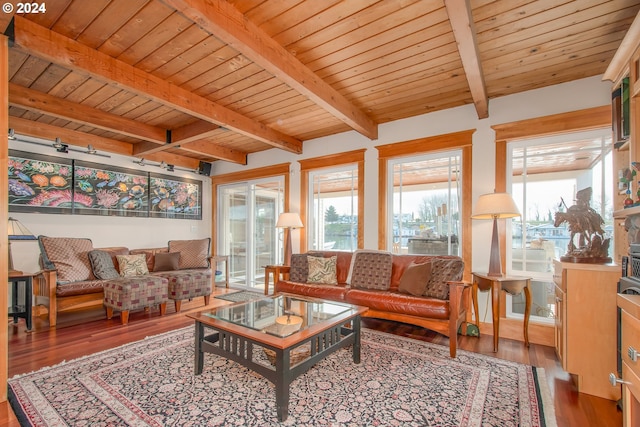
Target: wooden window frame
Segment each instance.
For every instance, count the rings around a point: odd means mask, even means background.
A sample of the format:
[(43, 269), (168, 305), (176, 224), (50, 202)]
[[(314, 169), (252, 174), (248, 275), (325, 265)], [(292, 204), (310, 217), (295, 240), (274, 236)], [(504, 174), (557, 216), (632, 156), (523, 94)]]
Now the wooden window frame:
[(476, 129), (462, 131), (407, 141), (375, 146), (379, 153), (378, 178), (378, 249), (386, 250), (387, 235), (388, 193), (387, 185), (388, 179), (388, 160), (428, 153), (434, 153), (453, 150), (462, 150), (462, 192), (461, 196), (462, 202), (461, 218), (462, 236), (461, 244), (462, 250), (462, 258), (465, 263), (464, 279), (469, 281), (471, 265), (471, 246), (472, 238), (471, 234), (472, 170), (472, 136)]
[[(366, 149), (357, 150), (308, 159), (298, 161), (301, 167), (300, 196), (300, 216), (303, 224), (307, 224), (307, 210), (309, 199), (309, 175), (311, 171), (328, 168), (353, 164), (357, 165), (358, 174), (357, 185), (358, 202), (357, 245), (358, 249), (364, 249), (364, 188), (365, 184), (364, 175), (364, 157)], [(300, 238), (300, 246), (304, 252), (309, 250), (308, 245), (307, 232), (302, 232)]]

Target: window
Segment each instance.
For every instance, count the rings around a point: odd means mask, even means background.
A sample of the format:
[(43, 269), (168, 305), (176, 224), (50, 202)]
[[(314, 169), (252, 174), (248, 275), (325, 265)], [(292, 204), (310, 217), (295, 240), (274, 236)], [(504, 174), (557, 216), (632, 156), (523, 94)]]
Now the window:
[(305, 227), (301, 236), (301, 250), (339, 250), (352, 251), (364, 247), (363, 229), (364, 225), (364, 150), (358, 150), (323, 157), (301, 160), (301, 218)]
[(379, 156), (379, 231), (378, 248), (397, 252), (423, 253), (427, 251), (460, 255), (465, 263), (464, 279), (470, 280), (471, 256), (470, 230), (471, 226), (471, 196), (472, 129), (459, 132), (378, 146)]
[[(591, 205), (605, 221), (605, 237), (613, 238), (612, 197), (612, 146), (610, 128), (592, 131), (567, 133), (562, 135), (535, 139), (515, 140), (507, 144), (508, 164), (508, 188), (521, 212), (521, 220), (512, 220), (507, 269), (509, 274), (530, 276), (533, 280), (531, 284), (532, 304), (531, 318), (543, 322), (552, 323), (555, 315), (554, 308), (553, 261), (566, 253), (570, 238), (566, 225), (554, 226), (555, 212), (562, 211), (575, 204), (576, 191), (589, 187), (593, 190)], [(524, 297), (520, 295), (507, 304), (507, 317), (521, 317), (524, 312)], [(612, 241), (609, 247), (611, 253), (613, 246)]]
[(341, 168), (320, 169), (309, 173), (309, 200), (307, 226), (307, 239), (309, 249), (320, 250), (338, 250), (353, 251), (357, 250), (358, 222), (358, 169), (356, 165), (351, 165)]
[(389, 160), (389, 181), (387, 185), (390, 189), (387, 203), (389, 210), (387, 229), (393, 231), (387, 235), (387, 249), (397, 253), (440, 255), (460, 255), (461, 225), (460, 221), (461, 191), (461, 150), (454, 150), (419, 156)]

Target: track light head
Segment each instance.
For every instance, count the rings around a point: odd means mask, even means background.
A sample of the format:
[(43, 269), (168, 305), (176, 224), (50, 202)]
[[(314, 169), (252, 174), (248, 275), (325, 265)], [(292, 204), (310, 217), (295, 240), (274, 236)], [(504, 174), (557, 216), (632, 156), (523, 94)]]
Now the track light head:
[(88, 144), (87, 149), (87, 154), (96, 154), (97, 152), (94, 147), (90, 144)]
[(8, 131), (8, 139), (11, 140), (15, 140), (15, 132), (13, 128), (9, 128)]

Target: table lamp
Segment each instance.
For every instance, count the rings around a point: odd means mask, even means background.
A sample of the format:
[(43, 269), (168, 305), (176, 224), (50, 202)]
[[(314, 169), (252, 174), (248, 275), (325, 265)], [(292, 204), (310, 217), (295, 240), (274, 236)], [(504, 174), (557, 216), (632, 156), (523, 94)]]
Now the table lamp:
[(472, 219), (493, 219), (493, 230), (489, 265), (488, 276), (502, 277), (502, 270), (497, 220), (500, 219), (512, 218), (520, 216), (519, 210), (510, 194), (496, 192), (482, 195), (479, 198), (472, 215)]
[(285, 240), (284, 257), (284, 261), (283, 265), (291, 265), (292, 246), (291, 237), (291, 229), (299, 228), (303, 227), (302, 221), (297, 213), (282, 213), (279, 217), (275, 228), (285, 228), (285, 234), (286, 232)]
[(11, 242), (14, 241), (37, 240), (37, 237), (32, 234), (26, 227), (17, 220), (9, 216), (8, 221), (8, 237), (9, 243), (8, 248), (9, 274), (22, 274), (22, 272), (14, 269), (11, 250)]

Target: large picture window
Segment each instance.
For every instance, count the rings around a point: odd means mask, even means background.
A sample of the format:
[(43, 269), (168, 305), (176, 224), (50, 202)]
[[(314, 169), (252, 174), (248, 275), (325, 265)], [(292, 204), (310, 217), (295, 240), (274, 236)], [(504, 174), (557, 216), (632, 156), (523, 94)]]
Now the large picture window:
[(460, 221), (461, 173), (461, 150), (455, 150), (425, 155), (389, 160), (389, 183), (388, 201), (389, 211), (387, 229), (393, 231), (387, 235), (387, 249), (397, 253), (440, 255), (460, 255), (461, 225)]
[[(511, 274), (531, 277), (532, 308), (531, 317), (537, 321), (551, 323), (555, 315), (553, 274), (554, 268), (553, 261), (566, 253), (570, 238), (570, 233), (566, 225), (554, 226), (555, 212), (564, 211), (574, 204), (577, 191), (589, 187), (593, 190), (591, 205), (604, 220), (605, 237), (613, 238), (612, 197), (612, 154), (611, 131), (605, 128), (600, 130), (569, 133), (561, 135), (536, 139), (514, 140), (507, 145), (508, 157), (508, 188), (521, 212), (521, 220), (512, 220), (511, 235), (509, 240), (507, 271)], [(513, 297), (508, 305), (507, 317), (521, 317), (524, 312), (524, 297)], [(612, 241), (609, 250), (613, 248)]]
[(357, 150), (336, 155), (301, 160), (301, 218), (305, 228), (301, 236), (301, 250), (338, 250), (353, 251), (364, 247), (364, 150)]
[(378, 248), (400, 253), (454, 254), (460, 256), (465, 263), (464, 280), (471, 280), (471, 189), (472, 137), (474, 130), (466, 130), (458, 132), (378, 146), (379, 156), (379, 208), (378, 213), (379, 229)]

